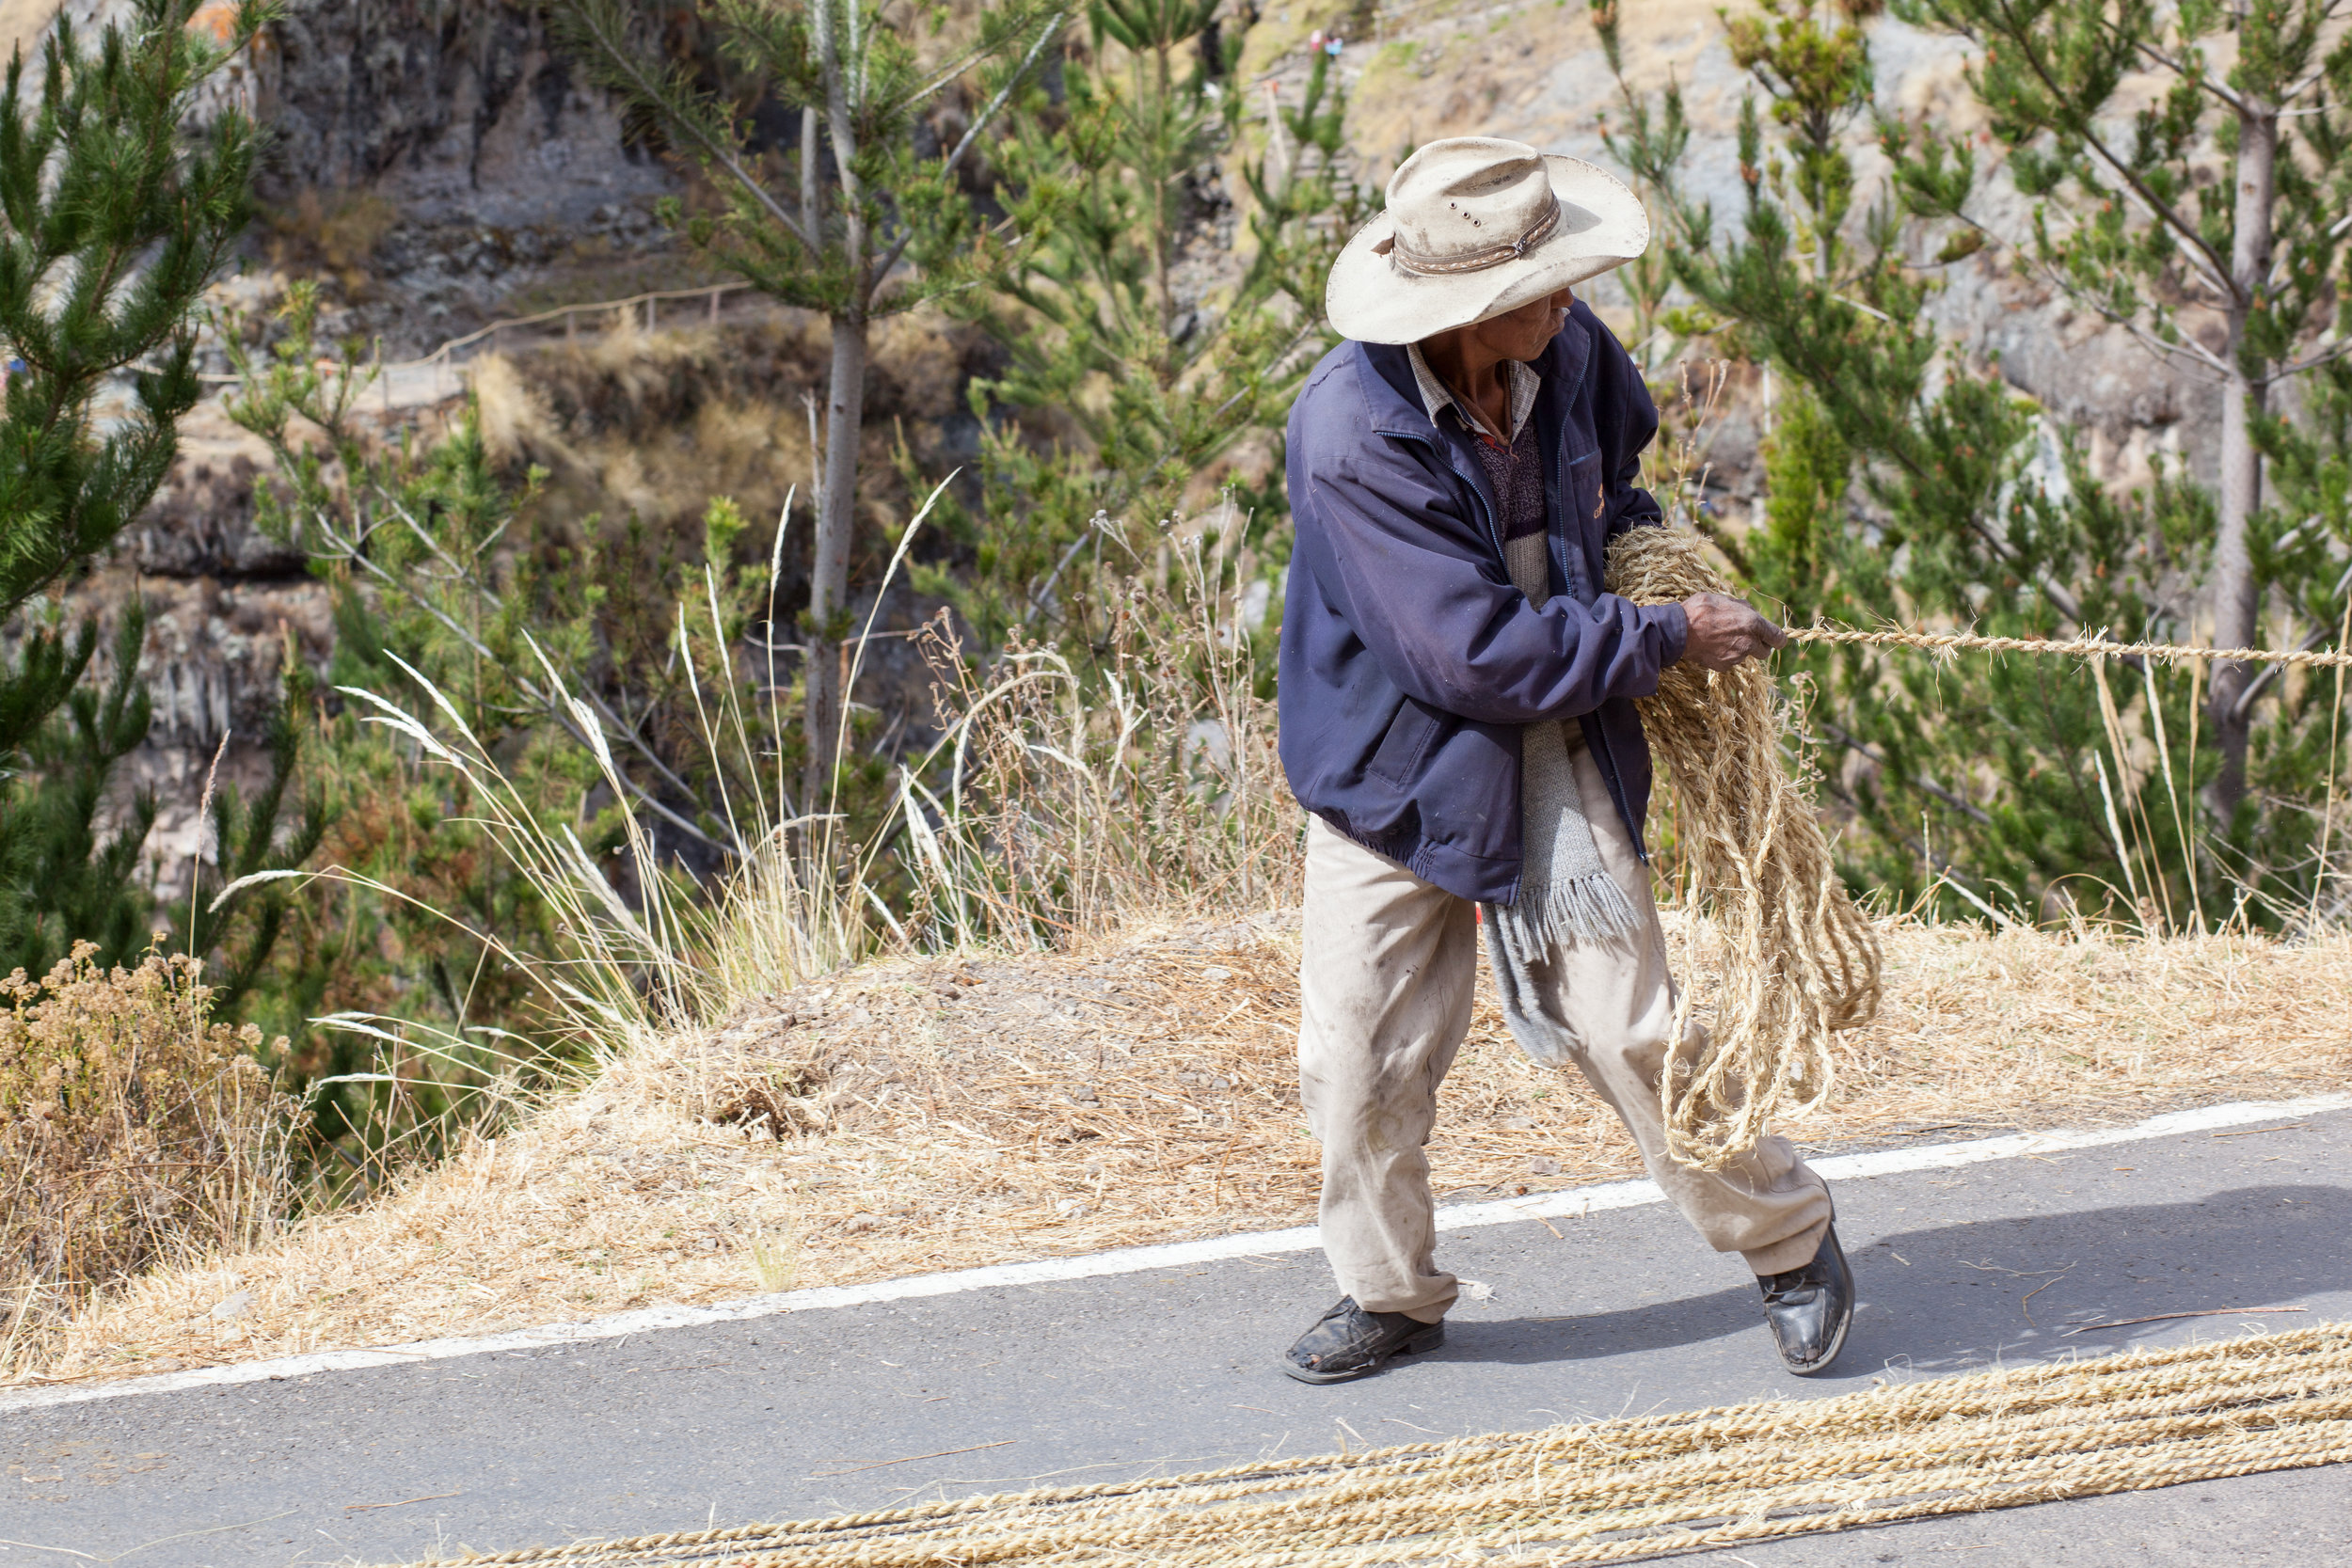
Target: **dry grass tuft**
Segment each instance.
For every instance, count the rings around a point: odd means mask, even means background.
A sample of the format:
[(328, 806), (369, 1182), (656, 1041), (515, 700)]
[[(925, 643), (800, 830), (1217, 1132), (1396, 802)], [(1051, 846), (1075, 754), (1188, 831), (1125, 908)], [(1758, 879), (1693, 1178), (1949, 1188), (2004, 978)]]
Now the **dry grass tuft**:
[(41, 1363), (74, 1307), (158, 1262), (252, 1246), (286, 1213), (290, 1195), (286, 1152), (295, 1107), (274, 1088), (253, 1057), (262, 1042), (258, 1028), (207, 1024), (208, 996), (191, 958), (151, 956), (135, 969), (103, 970), (91, 961), (95, 944), (80, 943), (40, 982), (18, 970), (0, 986), (0, 1376)]
[[(740, 1007), (722, 1027), (621, 1058), (592, 1084), (358, 1212), (318, 1218), (268, 1245), (137, 1279), (84, 1313), (44, 1370), (72, 1379), (502, 1329), (667, 1302), (690, 1303), (1309, 1221), (1318, 1164), (1295, 1096), (1296, 916), (1270, 916), (1141, 928), (1062, 952), (888, 960)], [(1827, 1106), (1786, 1129), (1814, 1149), (2120, 1120), (2218, 1099), (2283, 1097), (2341, 1086), (2352, 1056), (2341, 999), (2352, 984), (2352, 937), (2291, 946), (2246, 936), (2142, 940), (1885, 925), (1887, 995), (1878, 1022), (1842, 1046), (1839, 1088)], [(1510, 1044), (1489, 999), (1447, 1086), (1432, 1158), (1439, 1192), (1459, 1200), (1623, 1177), (1639, 1171), (1630, 1142), (1577, 1077), (1534, 1069)], [(241, 1316), (212, 1315), (241, 1291), (251, 1301)]]

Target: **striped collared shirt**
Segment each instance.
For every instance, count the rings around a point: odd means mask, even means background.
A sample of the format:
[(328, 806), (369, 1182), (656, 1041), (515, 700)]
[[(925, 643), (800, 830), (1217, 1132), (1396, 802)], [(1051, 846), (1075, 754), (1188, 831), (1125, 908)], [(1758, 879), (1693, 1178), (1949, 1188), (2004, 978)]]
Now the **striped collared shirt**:
[[(1444, 409), (1452, 407), (1472, 432), (1500, 442), (1502, 437), (1488, 428), (1474, 406), (1458, 398), (1430, 368), (1418, 343), (1407, 345), (1408, 359), (1423, 404), (1434, 425)], [(1531, 415), (1541, 386), (1541, 377), (1528, 363), (1505, 360), (1510, 387), (1510, 442), (1516, 442)]]

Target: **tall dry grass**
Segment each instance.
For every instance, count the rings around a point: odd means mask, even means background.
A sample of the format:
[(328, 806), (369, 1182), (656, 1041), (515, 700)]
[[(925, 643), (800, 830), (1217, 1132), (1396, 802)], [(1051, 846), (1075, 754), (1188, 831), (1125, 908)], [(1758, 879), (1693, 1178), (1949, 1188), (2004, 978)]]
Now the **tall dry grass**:
[(1196, 537), (1175, 552), (1181, 590), (1174, 602), (1138, 581), (1114, 606), (1099, 668), (1084, 673), (1059, 649), (1018, 642), (984, 666), (967, 660), (944, 612), (918, 644), (934, 673), (934, 699), (946, 730), (926, 768), (902, 768), (899, 815), (918, 896), (905, 936), (925, 946), (1051, 945), (1112, 930), (1128, 919), (1262, 909), (1295, 900), (1302, 817), (1279, 770), (1273, 704), (1257, 693), (1255, 658), (1232, 594), (1220, 588), (1215, 565)]
[[(471, 819), (553, 913), (554, 951), (522, 952), (486, 929), (469, 934), (533, 988), (540, 1035), (570, 1043), (553, 1058), (504, 1056), (498, 1030), (440, 1033), (383, 1014), (340, 1013), (313, 1022), (370, 1039), (396, 1117), (402, 1085), (463, 1077), (469, 1087), (433, 1124), (384, 1128), (367, 1186), (393, 1184), (417, 1151), (449, 1148), (670, 1038), (712, 1028), (756, 1002), (883, 953), (1057, 946), (1106, 932), (1131, 917), (1255, 910), (1295, 899), (1300, 817), (1279, 772), (1271, 703), (1257, 693), (1257, 659), (1213, 531), (1171, 523), (1164, 570), (1127, 587), (1088, 669), (1053, 646), (1020, 644), (983, 657), (967, 654), (945, 615), (914, 632), (933, 675), (934, 739), (898, 765), (890, 794), (862, 825), (844, 798), (797, 802), (776, 736), (795, 722), (789, 679), (764, 646), (729, 641), (715, 578), (700, 605), (680, 608), (675, 639), (723, 817), (715, 835), (739, 850), (721, 874), (701, 879), (671, 853), (628, 782), (602, 714), (536, 642), (541, 689), (556, 693), (620, 813), (622, 865), (600, 864), (568, 819), (552, 816), (509, 774), (449, 697), (412, 667), (406, 696), (345, 688), (343, 694), (434, 765), (453, 770), (474, 803)], [(852, 655), (850, 690), (878, 637), (910, 635), (874, 623), (940, 493), (937, 489), (904, 527)], [(395, 900), (405, 894), (343, 867), (263, 873), (223, 889), (297, 875), (345, 879)], [(781, 559), (790, 500), (772, 547)]]
[(135, 968), (102, 969), (92, 961), (95, 945), (82, 942), (42, 979), (18, 970), (0, 987), (0, 1378), (41, 1359), (72, 1313), (94, 1295), (153, 1266), (258, 1243), (287, 1216), (293, 1195), (291, 1146), (300, 1111), (259, 1066), (260, 1031), (213, 1023), (196, 959), (151, 955)]

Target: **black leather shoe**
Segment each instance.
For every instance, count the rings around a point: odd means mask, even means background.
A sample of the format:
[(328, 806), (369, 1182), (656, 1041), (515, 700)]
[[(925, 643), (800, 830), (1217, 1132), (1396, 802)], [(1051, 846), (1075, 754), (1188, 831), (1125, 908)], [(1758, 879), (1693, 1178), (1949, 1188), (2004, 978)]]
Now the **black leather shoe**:
[(1814, 1375), (1826, 1370), (1841, 1352), (1852, 1313), (1854, 1291), (1852, 1275), (1832, 1224), (1826, 1230), (1814, 1259), (1802, 1268), (1759, 1278), (1765, 1313), (1785, 1367), (1797, 1375)]
[(1443, 1344), (1443, 1323), (1426, 1323), (1402, 1313), (1365, 1311), (1350, 1297), (1343, 1297), (1295, 1342), (1285, 1354), (1282, 1369), (1293, 1379), (1311, 1384), (1329, 1384), (1369, 1375), (1396, 1355), (1427, 1352)]

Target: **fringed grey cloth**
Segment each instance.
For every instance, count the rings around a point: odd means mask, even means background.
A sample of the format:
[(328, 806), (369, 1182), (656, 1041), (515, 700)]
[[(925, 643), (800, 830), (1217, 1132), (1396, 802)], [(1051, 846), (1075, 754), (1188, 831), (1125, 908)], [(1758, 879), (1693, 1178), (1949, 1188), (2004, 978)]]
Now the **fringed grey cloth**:
[[(1641, 923), (1638, 911), (1602, 862), (1581, 799), (1565, 721), (1542, 721), (1523, 727), (1521, 779), (1523, 863), (1518, 896), (1513, 905), (1484, 905), (1486, 931), (1500, 994), (1514, 1037), (1533, 1059), (1556, 1066), (1566, 1057), (1549, 1030), (1521, 1026), (1539, 1016), (1531, 971), (1557, 942), (1569, 940), (1599, 941), (1629, 933)], [(1506, 562), (1513, 581), (1538, 609), (1549, 598), (1547, 535), (1537, 531), (1506, 543)]]

